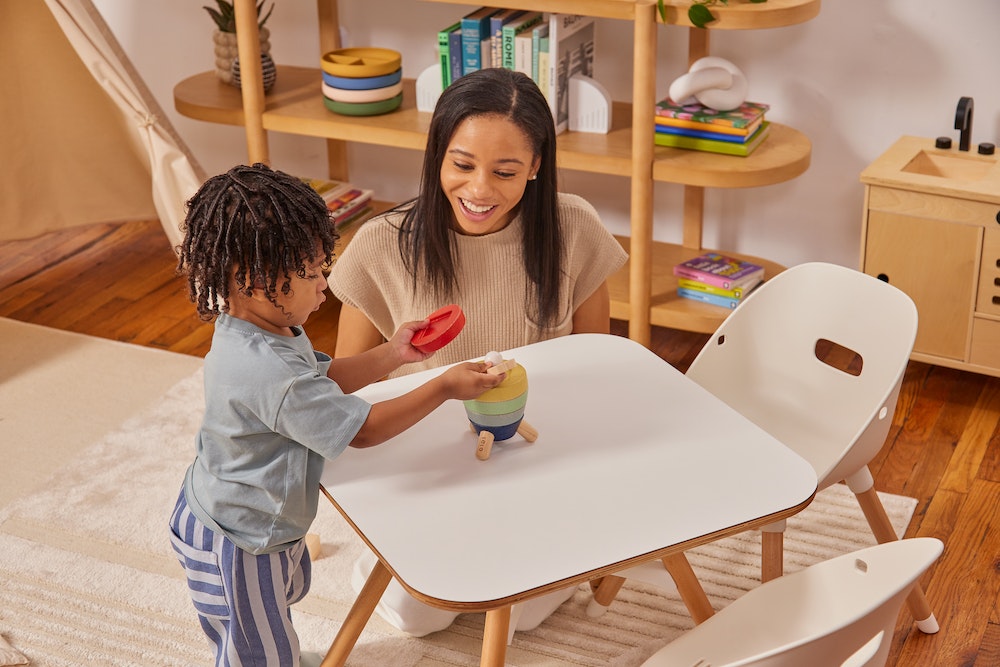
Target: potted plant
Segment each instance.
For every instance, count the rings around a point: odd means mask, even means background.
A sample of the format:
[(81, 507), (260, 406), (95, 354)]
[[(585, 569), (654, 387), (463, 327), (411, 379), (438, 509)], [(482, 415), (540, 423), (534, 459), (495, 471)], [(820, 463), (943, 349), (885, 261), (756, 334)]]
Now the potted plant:
[[(235, 13), (233, 2), (226, 0), (216, 0), (217, 7), (204, 6), (216, 25), (213, 36), (215, 59), (215, 72), (217, 77), (224, 82), (239, 87), (240, 85)], [(276, 68), (270, 54), (269, 29), (264, 26), (274, 9), (273, 3), (262, 17), (265, 0), (256, 5), (264, 83), (265, 90), (269, 90), (276, 78)]]

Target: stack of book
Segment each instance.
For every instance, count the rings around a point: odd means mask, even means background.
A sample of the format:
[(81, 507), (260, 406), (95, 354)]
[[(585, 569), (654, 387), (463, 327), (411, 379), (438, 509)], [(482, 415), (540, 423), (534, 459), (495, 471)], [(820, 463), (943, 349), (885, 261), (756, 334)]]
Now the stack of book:
[(480, 7), (440, 30), (437, 35), (442, 88), (446, 88), (463, 75), (480, 69), (499, 67), (520, 71), (533, 78), (549, 102), (558, 134), (568, 128), (569, 110), (569, 79), (576, 74), (593, 77), (595, 53), (596, 20), (589, 16), (486, 7)]
[(372, 201), (373, 190), (360, 188), (348, 182), (300, 177), (302, 181), (310, 186), (324, 199), (330, 212), (330, 219), (338, 229), (365, 218), (373, 211)]
[(770, 105), (745, 101), (739, 108), (729, 111), (719, 111), (697, 103), (684, 105), (676, 104), (668, 98), (657, 103), (654, 119), (656, 132), (654, 141), (657, 145), (741, 156), (750, 155), (768, 135), (770, 124), (764, 117)]
[(676, 265), (672, 271), (678, 279), (677, 293), (681, 297), (731, 309), (736, 307), (764, 278), (764, 268), (757, 264), (715, 253), (707, 253)]

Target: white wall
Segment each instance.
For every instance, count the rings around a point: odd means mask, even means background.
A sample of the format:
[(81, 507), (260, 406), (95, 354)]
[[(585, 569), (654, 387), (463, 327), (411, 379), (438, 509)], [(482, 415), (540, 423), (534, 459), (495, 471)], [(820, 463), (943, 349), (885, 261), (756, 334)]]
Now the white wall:
[[(1000, 141), (1000, 38), (1000, 4), (994, 0), (826, 0), (817, 19), (799, 26), (756, 31), (713, 31), (711, 53), (733, 60), (747, 74), (751, 99), (771, 103), (768, 117), (804, 132), (813, 142), (812, 165), (806, 173), (790, 182), (756, 189), (707, 190), (705, 245), (761, 255), (788, 265), (817, 259), (857, 267), (863, 191), (858, 179), (861, 170), (902, 135), (958, 137), (953, 125), (955, 106), (962, 95), (976, 99), (972, 143)], [(212, 22), (202, 7), (214, 0), (94, 0), (156, 98), (209, 173), (219, 172), (247, 159), (243, 130), (182, 118), (173, 108), (172, 86), (181, 79), (212, 67)], [(340, 17), (349, 32), (348, 44), (392, 47), (403, 54), (404, 76), (413, 77), (436, 60), (436, 31), (463, 13), (467, 7), (409, 0), (340, 0)], [(352, 144), (352, 180), (374, 188), (381, 199), (398, 200), (414, 195), (420, 163), (416, 152)], [(313, 2), (280, 0), (270, 21), (272, 54), (278, 64), (318, 66), (319, 51)], [(597, 77), (618, 100), (631, 98), (631, 23), (607, 20), (599, 23)], [(607, 225), (617, 234), (628, 231), (628, 185), (625, 179), (566, 171), (561, 174), (561, 189), (585, 194), (599, 209)], [(270, 140), (272, 165), (295, 173), (324, 175), (325, 165), (323, 140), (272, 134)], [(658, 98), (664, 97), (671, 81), (682, 73), (686, 56), (686, 29), (659, 27)], [(658, 183), (655, 192), (656, 239), (679, 242), (681, 187)]]

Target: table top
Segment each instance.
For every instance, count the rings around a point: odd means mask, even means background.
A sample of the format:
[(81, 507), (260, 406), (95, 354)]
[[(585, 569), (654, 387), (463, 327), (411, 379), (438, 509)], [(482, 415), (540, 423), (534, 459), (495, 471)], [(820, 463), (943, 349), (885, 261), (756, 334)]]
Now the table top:
[[(685, 549), (792, 514), (810, 502), (816, 490), (816, 474), (808, 463), (637, 342), (615, 335), (575, 334), (502, 352), (526, 368), (529, 387), (524, 419), (539, 432), (536, 443), (528, 443), (520, 435), (494, 444), (489, 460), (475, 458), (476, 441), (461, 401), (448, 401), (409, 431), (374, 448), (349, 450), (325, 466), (322, 482), (335, 504), (400, 582), (419, 598), (445, 608), (468, 612), (490, 609)], [(395, 396), (442, 372), (440, 368), (369, 385), (357, 394), (374, 403)]]

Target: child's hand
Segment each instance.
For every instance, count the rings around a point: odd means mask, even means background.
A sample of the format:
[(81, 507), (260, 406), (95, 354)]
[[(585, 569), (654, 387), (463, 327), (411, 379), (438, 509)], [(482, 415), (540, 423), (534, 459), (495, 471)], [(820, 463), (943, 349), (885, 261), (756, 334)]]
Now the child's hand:
[(482, 362), (464, 362), (451, 367), (439, 377), (445, 384), (446, 392), (451, 398), (459, 400), (468, 400), (477, 398), (486, 391), (499, 385), (506, 377), (505, 373), (494, 375), (485, 372), (488, 365)]
[(398, 359), (399, 365), (422, 361), (430, 357), (434, 353), (426, 353), (413, 346), (411, 342), (415, 334), (429, 325), (429, 319), (418, 321), (407, 322), (401, 325), (388, 342), (389, 346)]

